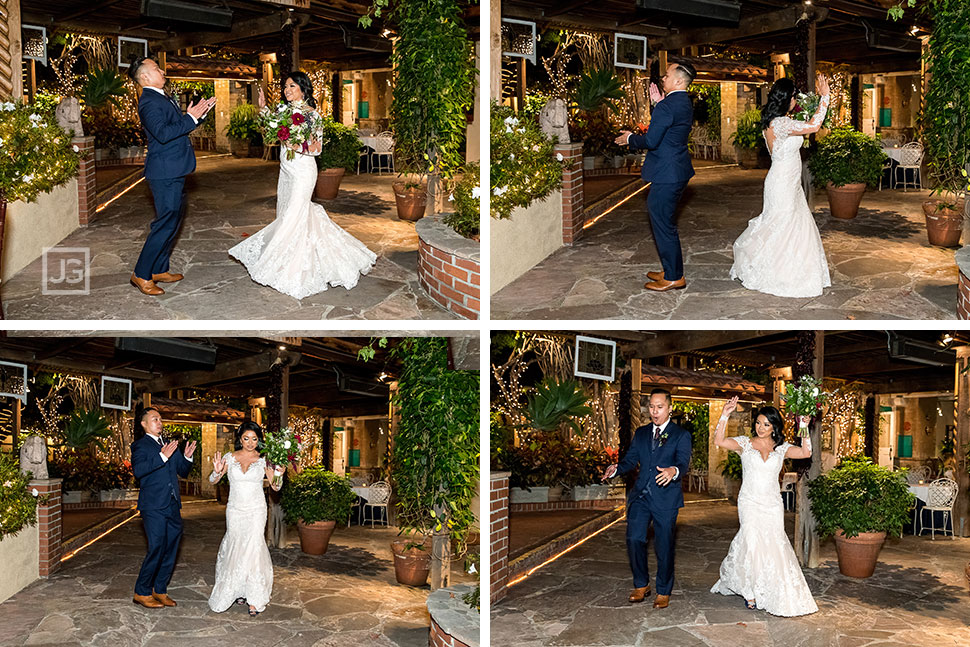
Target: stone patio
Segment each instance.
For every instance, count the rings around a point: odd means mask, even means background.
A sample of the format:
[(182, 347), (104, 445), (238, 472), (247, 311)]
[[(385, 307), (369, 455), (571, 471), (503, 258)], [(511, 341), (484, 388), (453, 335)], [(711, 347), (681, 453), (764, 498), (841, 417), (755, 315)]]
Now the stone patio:
[[(625, 521), (621, 521), (510, 589), (508, 597), (492, 607), (491, 644), (530, 647), (581, 645), (592, 646), (738, 647), (743, 646), (866, 647), (914, 646), (955, 647), (970, 644), (970, 596), (963, 568), (970, 559), (970, 539), (937, 539), (910, 536), (886, 541), (873, 577), (860, 580), (839, 575), (833, 542), (823, 543), (821, 568), (803, 570), (820, 610), (816, 614), (795, 618), (784, 618), (745, 609), (741, 597), (709, 593), (738, 525), (736, 508), (724, 502), (688, 504), (679, 514), (676, 553), (676, 578), (669, 608), (655, 611), (648, 603), (633, 606), (625, 600), (632, 585), (625, 547)], [(785, 515), (790, 537), (793, 533), (794, 514)], [(650, 569), (655, 574), (655, 558), (650, 545)]]
[(492, 297), (492, 319), (631, 319), (732, 319), (833, 320), (856, 319), (956, 319), (958, 273), (953, 250), (929, 246), (921, 207), (929, 191), (867, 191), (856, 219), (847, 221), (831, 218), (825, 191), (817, 191), (815, 215), (827, 254), (833, 285), (817, 298), (788, 299), (751, 291), (729, 278), (733, 242), (761, 209), (765, 170), (745, 170), (734, 167), (715, 166), (698, 170), (682, 200), (679, 222), (688, 288), (661, 294), (643, 290), (646, 272), (660, 267), (642, 191), (588, 228), (575, 246), (562, 248)]
[[(239, 647), (243, 645), (302, 647), (427, 647), (430, 621), (425, 604), (431, 589), (400, 586), (395, 580), (389, 543), (397, 534), (397, 528), (344, 527), (339, 524), (325, 556), (311, 556), (301, 553), (294, 530), (284, 549), (271, 549), (275, 578), (271, 604), (255, 619), (250, 618), (244, 606), (235, 606), (220, 614), (209, 611), (206, 600), (213, 585), (216, 554), (225, 528), (225, 507), (214, 502), (201, 502), (184, 505), (185, 533), (169, 591), (178, 607), (148, 610), (131, 602), (131, 595), (146, 543), (139, 517), (68, 560), (51, 578), (35, 582), (0, 605), (0, 645), (158, 647), (191, 644), (209, 647)], [(455, 564), (453, 583), (475, 581)]]
[(375, 267), (350, 291), (337, 287), (299, 301), (253, 282), (243, 266), (227, 255), (227, 249), (275, 219), (278, 163), (219, 156), (198, 158), (198, 170), (187, 179), (188, 212), (172, 258), (172, 267), (187, 276), (181, 283), (164, 285), (165, 296), (145, 297), (128, 283), (154, 212), (149, 186), (143, 181), (96, 215), (92, 223), (68, 236), (57, 247), (90, 248), (90, 294), (46, 295), (42, 293), (42, 259), (37, 259), (3, 285), (4, 312), (7, 319), (111, 319), (115, 320), (340, 319), (453, 319), (458, 318), (435, 303), (419, 288), (417, 276), (418, 237), (411, 222), (398, 220), (391, 185), (395, 175), (347, 174), (337, 199), (323, 203), (333, 220), (367, 245), (379, 257)]

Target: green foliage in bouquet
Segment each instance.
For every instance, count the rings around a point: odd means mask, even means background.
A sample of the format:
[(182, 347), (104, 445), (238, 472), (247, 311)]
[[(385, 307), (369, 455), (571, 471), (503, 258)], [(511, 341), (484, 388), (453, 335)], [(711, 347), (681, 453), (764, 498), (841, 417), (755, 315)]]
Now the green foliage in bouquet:
[(0, 198), (9, 202), (17, 200), (33, 202), (41, 192), (48, 192), (77, 175), (79, 162), (78, 152), (71, 142), (71, 136), (58, 126), (52, 115), (46, 112), (38, 112), (31, 106), (18, 101), (0, 102)]
[(352, 504), (356, 499), (349, 480), (321, 467), (310, 467), (290, 478), (282, 490), (281, 503), (287, 522), (294, 523), (301, 521), (307, 524), (323, 521), (345, 521), (349, 516)]
[(535, 201), (545, 198), (562, 185), (563, 160), (554, 152), (554, 142), (545, 135), (536, 121), (518, 117), (510, 108), (493, 103), (491, 107), (490, 130), (491, 165), (490, 170), (491, 194), (490, 203), (491, 217), (500, 219), (509, 218), (516, 207), (527, 207)]
[(809, 160), (809, 167), (813, 176), (813, 184), (820, 189), (830, 182), (835, 186), (840, 187), (853, 183), (864, 183), (870, 188), (875, 188), (883, 171), (886, 156), (876, 138), (847, 127), (835, 129), (819, 142), (817, 151)]
[(320, 155), (316, 159), (319, 170), (342, 168), (349, 172), (354, 170), (358, 162), (363, 144), (357, 132), (356, 126), (350, 127), (338, 122), (331, 117), (322, 117), (322, 136), (321, 141), (322, 147)]
[(259, 110), (256, 106), (247, 103), (241, 104), (234, 108), (230, 116), (230, 121), (225, 131), (228, 137), (243, 141), (247, 141), (252, 145), (258, 145), (262, 143), (263, 139), (263, 134), (260, 129), (258, 123)]
[(829, 397), (829, 393), (822, 390), (821, 381), (805, 374), (797, 385), (793, 382), (788, 382), (786, 386), (785, 403), (787, 413), (796, 415), (811, 416), (817, 416), (820, 412), (822, 406)]
[(20, 471), (18, 460), (8, 453), (0, 453), (0, 500), (0, 538), (9, 535), (15, 535), (25, 527), (36, 522), (36, 511), (37, 499), (27, 488), (32, 475)]
[(812, 512), (816, 520), (816, 532), (822, 539), (833, 534), (840, 528), (847, 537), (854, 537), (863, 532), (886, 532), (900, 537), (903, 525), (911, 518), (911, 511), (916, 499), (908, 490), (903, 474), (872, 463), (868, 457), (844, 458), (837, 467), (809, 482), (809, 497), (812, 503)]
[(470, 163), (466, 167), (462, 178), (456, 185), (449, 199), (453, 201), (454, 212), (445, 214), (442, 221), (463, 237), (470, 238), (479, 234), (480, 228), (480, 166), (476, 163)]
[(756, 149), (763, 145), (763, 137), (761, 127), (761, 111), (758, 109), (752, 109), (745, 112), (737, 119), (736, 130), (730, 137), (730, 141), (737, 147), (747, 149)]
[(264, 440), (259, 448), (260, 452), (271, 465), (284, 467), (291, 463), (296, 463), (299, 457), (302, 437), (286, 427), (274, 433), (268, 431), (264, 433)]
[(570, 379), (559, 382), (547, 377), (529, 398), (525, 412), (529, 425), (534, 429), (545, 431), (556, 431), (564, 422), (576, 432), (581, 435), (582, 429), (578, 420), (592, 413), (592, 409), (588, 406), (589, 398), (576, 380)]

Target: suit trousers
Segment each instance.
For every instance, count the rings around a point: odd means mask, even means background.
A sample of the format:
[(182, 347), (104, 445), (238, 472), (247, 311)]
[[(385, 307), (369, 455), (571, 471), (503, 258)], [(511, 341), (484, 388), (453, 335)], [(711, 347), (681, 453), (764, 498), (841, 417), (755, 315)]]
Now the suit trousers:
[(650, 583), (648, 560), (648, 530), (652, 521), (654, 530), (654, 548), (657, 560), (656, 594), (669, 595), (673, 587), (674, 565), (674, 535), (679, 509), (665, 510), (653, 510), (646, 494), (635, 497), (630, 503), (627, 512), (627, 529), (626, 538), (629, 561), (634, 580), (634, 588), (648, 587)]
[(148, 542), (148, 550), (136, 580), (135, 591), (136, 595), (151, 595), (152, 591), (160, 594), (165, 593), (173, 572), (179, 545), (184, 530), (178, 502), (173, 496), (167, 508), (155, 510), (142, 510), (141, 515)]
[(676, 219), (677, 206), (687, 184), (687, 181), (678, 183), (655, 183), (651, 184), (646, 200), (655, 242), (664, 272), (664, 278), (669, 281), (680, 280), (684, 275), (683, 258)]
[(154, 199), (156, 215), (150, 226), (150, 230), (134, 270), (135, 275), (140, 279), (150, 280), (152, 274), (161, 274), (169, 271), (169, 259), (183, 220), (186, 208), (185, 191), (185, 176), (176, 178), (148, 180)]

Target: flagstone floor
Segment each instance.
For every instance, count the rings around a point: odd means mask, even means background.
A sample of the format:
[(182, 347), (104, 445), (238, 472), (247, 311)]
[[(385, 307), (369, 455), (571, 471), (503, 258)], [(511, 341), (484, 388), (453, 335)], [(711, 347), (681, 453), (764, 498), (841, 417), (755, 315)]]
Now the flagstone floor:
[(179, 319), (387, 319), (456, 319), (434, 302), (419, 287), (417, 275), (418, 238), (413, 223), (398, 220), (391, 184), (395, 175), (347, 174), (336, 199), (322, 203), (335, 222), (360, 240), (379, 256), (375, 267), (351, 290), (337, 287), (299, 301), (253, 282), (244, 267), (226, 254), (229, 248), (275, 219), (278, 162), (220, 157), (199, 157), (197, 171), (187, 179), (188, 212), (171, 260), (173, 269), (186, 275), (180, 283), (163, 285), (167, 293), (159, 297), (144, 296), (128, 283), (154, 212), (148, 183), (143, 181), (96, 215), (91, 224), (70, 234), (57, 247), (90, 249), (90, 294), (44, 295), (42, 258), (33, 262), (1, 286), (6, 319), (174, 320)]
[[(690, 504), (681, 510), (677, 529), (675, 588), (668, 609), (652, 609), (649, 603), (633, 605), (625, 600), (632, 586), (625, 545), (625, 519), (511, 588), (507, 597), (492, 608), (491, 644), (521, 647), (571, 646), (758, 647), (892, 647), (915, 646), (956, 647), (970, 644), (970, 599), (964, 568), (970, 559), (970, 539), (935, 539), (907, 536), (886, 541), (873, 577), (857, 580), (839, 574), (832, 540), (822, 544), (822, 566), (803, 570), (820, 610), (816, 614), (788, 619), (745, 609), (741, 598), (710, 593), (721, 562), (738, 527), (737, 508), (724, 502)], [(793, 533), (794, 514), (785, 515), (790, 537)], [(651, 574), (656, 562), (650, 545)]]
[[(220, 614), (209, 611), (206, 600), (213, 585), (216, 554), (225, 529), (225, 507), (212, 501), (184, 505), (184, 538), (168, 593), (179, 603), (176, 608), (146, 609), (131, 602), (131, 595), (146, 543), (139, 517), (69, 559), (51, 578), (35, 582), (0, 605), (0, 645), (142, 647), (164, 647), (189, 644), (210, 647), (274, 646), (299, 647), (427, 647), (430, 619), (425, 605), (430, 588), (411, 588), (396, 583), (389, 543), (397, 534), (397, 528), (338, 527), (324, 556), (303, 555), (294, 530), (283, 549), (270, 549), (275, 571), (271, 605), (253, 620), (244, 606), (235, 606)], [(452, 583), (474, 581), (457, 563), (453, 569)]]
[(716, 166), (700, 169), (690, 183), (681, 204), (679, 226), (685, 259), (686, 289), (659, 294), (643, 290), (646, 272), (660, 267), (644, 202), (645, 192), (641, 192), (588, 228), (578, 243), (561, 249), (491, 297), (492, 319), (587, 319), (676, 320), (737, 319), (837, 320), (854, 319), (956, 319), (958, 273), (953, 250), (928, 245), (921, 205), (930, 192), (891, 190), (866, 192), (857, 218), (847, 221), (831, 218), (824, 190), (816, 192), (815, 216), (827, 254), (833, 285), (817, 298), (788, 299), (751, 291), (728, 277), (733, 258), (732, 245), (750, 219), (760, 214), (765, 171)]

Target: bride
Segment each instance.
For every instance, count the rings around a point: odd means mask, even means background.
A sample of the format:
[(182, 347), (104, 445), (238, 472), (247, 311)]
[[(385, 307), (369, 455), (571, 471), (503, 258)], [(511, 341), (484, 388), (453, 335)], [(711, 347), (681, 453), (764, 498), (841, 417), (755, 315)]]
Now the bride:
[(230, 491), (226, 511), (226, 533), (219, 547), (216, 565), (216, 581), (208, 601), (209, 608), (216, 612), (224, 612), (233, 604), (248, 604), (250, 617), (254, 617), (264, 610), (269, 601), (273, 583), (273, 567), (264, 536), (267, 514), (267, 507), (263, 491), (263, 477), (268, 478), (274, 490), (279, 490), (282, 482), (277, 471), (268, 465), (263, 457), (259, 456), (258, 449), (263, 440), (263, 432), (258, 424), (248, 421), (241, 424), (235, 434), (235, 451), (213, 459), (213, 471), (209, 478), (211, 483), (215, 483), (228, 473)]
[[(281, 148), (288, 148), (294, 152), (293, 159), (281, 152), (276, 219), (266, 227), (230, 249), (229, 254), (245, 266), (254, 281), (299, 299), (324, 291), (330, 286), (341, 286), (349, 290), (357, 284), (360, 275), (368, 273), (376, 260), (376, 255), (363, 244), (332, 221), (323, 206), (310, 201), (318, 173), (314, 157), (322, 151), (320, 140), (310, 143), (307, 149), (281, 143)], [(283, 93), (289, 104), (309, 110), (316, 107), (309, 78), (305, 73), (297, 71), (286, 76)], [(261, 87), (258, 100), (261, 110), (267, 107)]]
[[(748, 609), (760, 608), (774, 615), (789, 617), (811, 614), (818, 610), (784, 528), (784, 511), (778, 477), (785, 458), (799, 459), (811, 457), (811, 443), (806, 437), (801, 448), (784, 441), (783, 420), (776, 407), (768, 406), (759, 409), (755, 420), (753, 438), (742, 436), (725, 438), (725, 428), (730, 415), (737, 407), (738, 397), (733, 397), (726, 403), (716, 428), (714, 442), (717, 446), (740, 454), (743, 473), (742, 484), (738, 497), (738, 511), (740, 527), (719, 570), (720, 578), (712, 587), (711, 592), (726, 595), (742, 595)], [(808, 426), (808, 418), (799, 417), (800, 426)]]
[(749, 222), (748, 227), (734, 243), (734, 262), (730, 272), (731, 278), (740, 280), (746, 288), (782, 297), (813, 297), (821, 295), (824, 288), (831, 285), (828, 266), (818, 229), (807, 203), (801, 184), (801, 158), (799, 153), (804, 135), (819, 131), (829, 103), (829, 87), (825, 76), (819, 75), (815, 89), (822, 95), (818, 111), (808, 123), (794, 120), (786, 115), (795, 107), (795, 85), (789, 78), (778, 79), (772, 87), (762, 114), (761, 126), (771, 157), (771, 167), (765, 179), (763, 212)]

